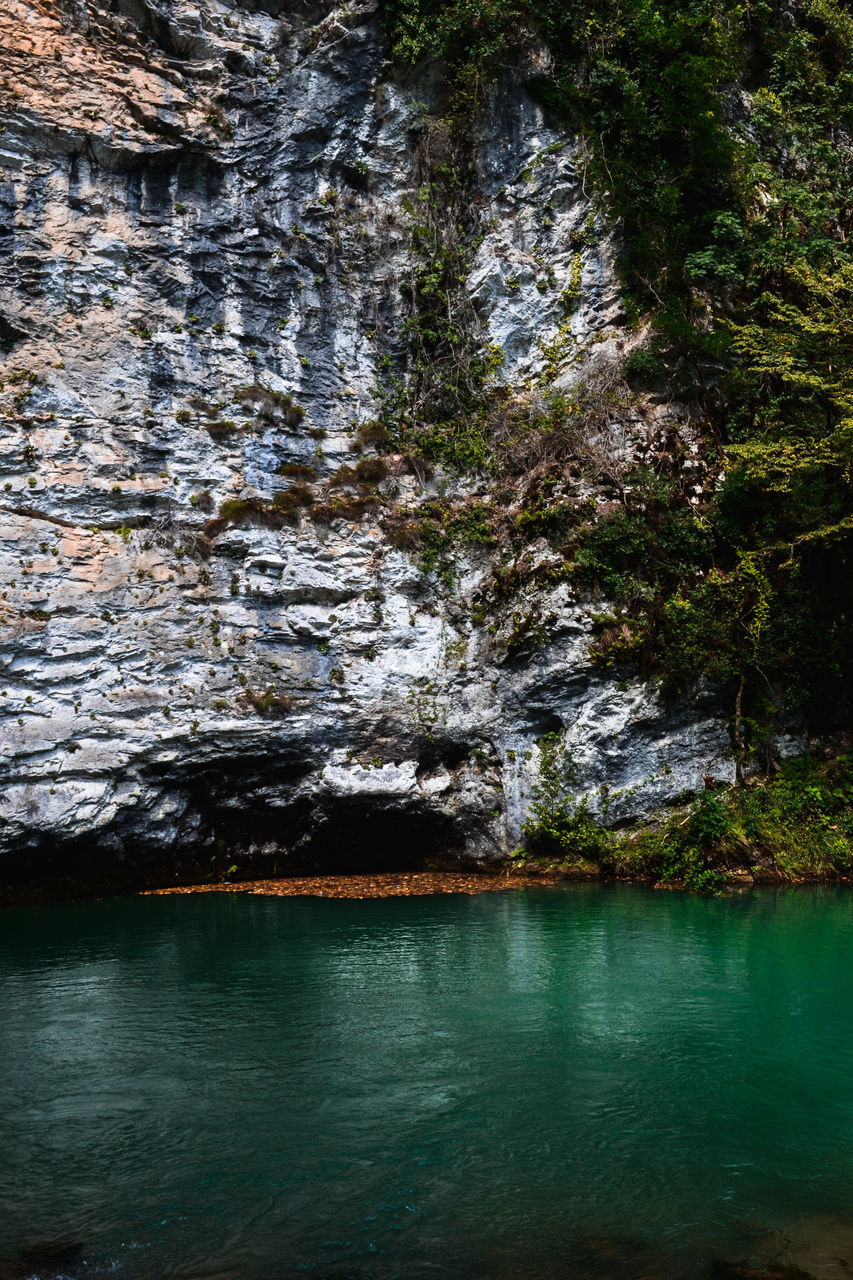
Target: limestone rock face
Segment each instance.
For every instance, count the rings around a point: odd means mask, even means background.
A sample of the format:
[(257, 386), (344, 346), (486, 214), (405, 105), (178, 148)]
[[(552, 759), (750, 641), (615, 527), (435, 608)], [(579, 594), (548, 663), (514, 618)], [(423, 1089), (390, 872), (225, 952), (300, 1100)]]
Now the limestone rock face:
[[(268, 846), (284, 866), (310, 854), (346, 860), (441, 851), (490, 860), (514, 848), (536, 779), (539, 736), (560, 731), (595, 804), (607, 787), (613, 819), (630, 819), (731, 770), (722, 724), (699, 709), (674, 717), (641, 682), (616, 683), (589, 664), (593, 606), (560, 580), (521, 603), (549, 622), (547, 644), (507, 645), (513, 614), (475, 623), (470, 606), (492, 565), (490, 548), (458, 553), (450, 587), (386, 536), (388, 502), (487, 490), (443, 475), (411, 475), (397, 461), (370, 499), (334, 505), (341, 466), (356, 466), (358, 429), (376, 418), (383, 379), (405, 350), (422, 115), (437, 93), (435, 75), (404, 81), (391, 70), (376, 0), (294, 4), (263, 0), (251, 9), (210, 0), (8, 0), (0, 13), (0, 340), (3, 344), (0, 438), (0, 700), (3, 715), (0, 844), (6, 857), (78, 857), (92, 850), (117, 859)], [(566, 351), (619, 350), (625, 340), (611, 244), (584, 191), (578, 145), (551, 131), (524, 86), (530, 64), (506, 76), (487, 102), (475, 139), (480, 235), (465, 288), (486, 340), (503, 353), (503, 376), (522, 386), (577, 376)], [(547, 561), (545, 543), (526, 552)]]

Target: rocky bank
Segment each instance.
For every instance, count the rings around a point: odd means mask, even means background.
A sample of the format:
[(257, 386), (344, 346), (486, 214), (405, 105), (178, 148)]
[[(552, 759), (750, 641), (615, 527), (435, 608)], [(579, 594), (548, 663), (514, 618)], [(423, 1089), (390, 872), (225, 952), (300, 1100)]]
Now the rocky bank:
[[(545, 732), (562, 734), (593, 803), (608, 789), (610, 819), (627, 821), (701, 786), (703, 776), (732, 777), (729, 740), (717, 708), (667, 709), (652, 686), (597, 671), (589, 660), (595, 604), (559, 578), (530, 588), (548, 643), (507, 645), (519, 604), (483, 622), (470, 607), (499, 553), (485, 545), (459, 549), (449, 587), (388, 535), (390, 510), (441, 495), (487, 496), (489, 480), (420, 471), (391, 451), (375, 491), (351, 476), (349, 504), (343, 467), (374, 456), (363, 431), (378, 416), (384, 375), (403, 358), (421, 172), (418, 141), (439, 87), (435, 70), (403, 78), (391, 66), (377, 2), (234, 5), (212, 0), (8, 0), (0, 13), (0, 332), (2, 356), (0, 695), (3, 716), (0, 839), (6, 867), (37, 867), (49, 856), (70, 870), (96, 856), (124, 866), (163, 855), (174, 862), (266, 849), (279, 867), (399, 865), (436, 852), (493, 861), (517, 845)], [(488, 95), (475, 134), (477, 245), (464, 287), (486, 342), (502, 353), (502, 378), (520, 387), (570, 384), (590, 361), (616, 358), (631, 341), (616, 287), (613, 241), (586, 191), (581, 143), (551, 129), (524, 85), (533, 70), (547, 69), (547, 51), (531, 49)], [(685, 425), (654, 409), (611, 422), (605, 447), (628, 454), (652, 448), (656, 432), (679, 430), (688, 466), (692, 445)], [(525, 549), (528, 564), (548, 564), (545, 542)], [(569, 320), (559, 303), (569, 290), (578, 295)], [(227, 519), (228, 502), (257, 520)], [(290, 505), (271, 505), (300, 479)]]

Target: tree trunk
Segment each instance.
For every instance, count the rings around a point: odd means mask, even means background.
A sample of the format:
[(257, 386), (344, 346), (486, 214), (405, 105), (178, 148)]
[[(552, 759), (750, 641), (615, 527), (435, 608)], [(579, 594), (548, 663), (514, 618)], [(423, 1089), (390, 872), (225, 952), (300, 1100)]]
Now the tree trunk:
[(736, 783), (740, 786), (744, 786), (744, 766), (746, 755), (746, 747), (743, 735), (742, 718), (742, 703), (746, 677), (739, 659), (739, 680), (736, 698), (733, 734), (737, 751), (736, 758)]

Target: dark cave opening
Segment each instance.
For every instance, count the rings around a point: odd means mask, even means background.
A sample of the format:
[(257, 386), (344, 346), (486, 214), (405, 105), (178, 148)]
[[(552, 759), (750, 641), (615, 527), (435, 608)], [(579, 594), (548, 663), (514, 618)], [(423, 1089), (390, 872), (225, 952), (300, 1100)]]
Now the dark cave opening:
[(194, 838), (181, 838), (165, 843), (139, 836), (129, 818), (122, 831), (111, 829), (70, 843), (47, 839), (4, 858), (0, 902), (79, 898), (115, 895), (196, 883), (238, 882), (255, 879), (318, 876), (349, 876), (458, 868), (464, 861), (464, 835), (448, 817), (418, 806), (394, 806), (360, 797), (351, 801), (339, 797), (325, 807), (301, 801), (284, 810), (250, 804), (207, 806)]
[(319, 808), (300, 805), (283, 815), (254, 813), (248, 824), (244, 813), (236, 823), (233, 817), (215, 822), (216, 846), (231, 859), (240, 871), (255, 875), (347, 875), (418, 870), (455, 861), (463, 842), (452, 821), (420, 807), (393, 807), (360, 798), (356, 801), (337, 800), (332, 806)]

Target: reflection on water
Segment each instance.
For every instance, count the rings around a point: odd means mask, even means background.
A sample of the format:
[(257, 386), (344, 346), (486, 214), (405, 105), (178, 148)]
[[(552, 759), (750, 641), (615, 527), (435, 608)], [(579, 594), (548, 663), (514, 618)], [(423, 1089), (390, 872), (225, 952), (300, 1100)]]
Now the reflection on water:
[[(0, 915), (0, 1259), (0, 1280), (48, 1276), (259, 1280), (263, 1277), (477, 1280), (777, 1276), (838, 1280), (853, 1273), (853, 1023), (850, 1016), (853, 900), (844, 888), (761, 893), (714, 901), (623, 886), (573, 886), (475, 897), (402, 898), (359, 902), (213, 895), (17, 908)], [(24, 1255), (41, 1241), (82, 1240), (82, 1255)]]

